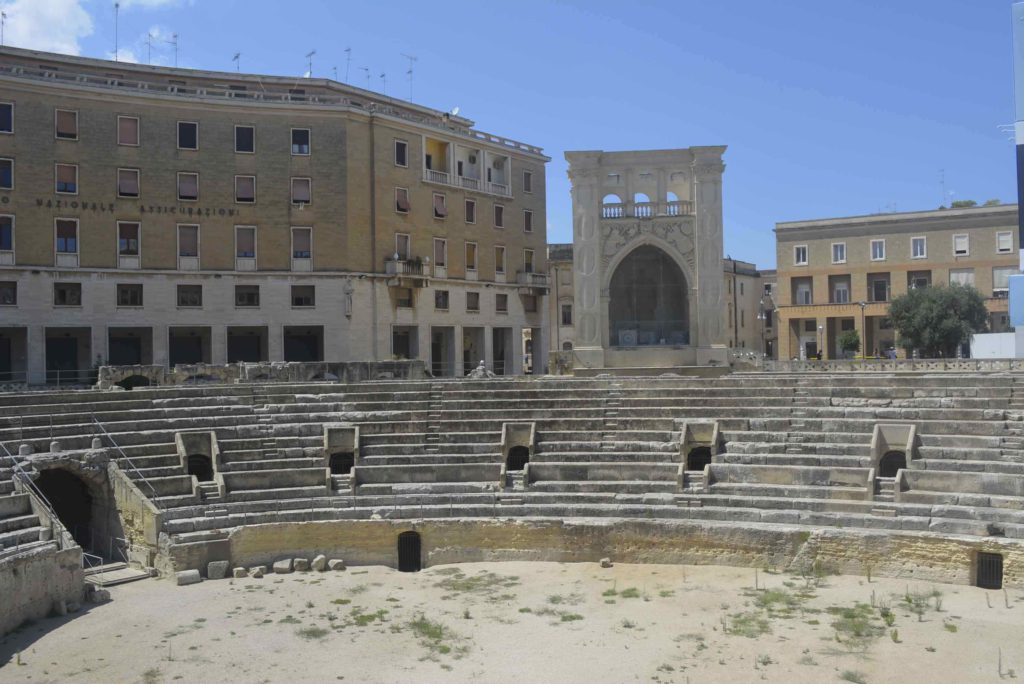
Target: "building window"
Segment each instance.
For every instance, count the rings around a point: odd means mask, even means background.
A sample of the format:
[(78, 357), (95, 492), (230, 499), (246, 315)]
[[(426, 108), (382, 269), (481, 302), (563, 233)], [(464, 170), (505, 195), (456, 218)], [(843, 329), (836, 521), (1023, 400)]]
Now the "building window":
[(465, 222), (469, 224), (476, 224), (476, 201), (468, 198), (465, 202)]
[(953, 250), (954, 256), (965, 256), (969, 255), (969, 236), (965, 234), (953, 235)]
[(572, 326), (572, 304), (561, 304), (561, 325), (566, 326)]
[(14, 252), (14, 216), (10, 215), (0, 215), (0, 252)]
[(55, 223), (56, 231), (56, 250), (58, 254), (78, 254), (78, 219), (56, 219)]
[(744, 294), (744, 284), (741, 280), (741, 282), (739, 282), (739, 293), (742, 297)]
[(773, 293), (773, 287), (771, 283), (765, 283), (763, 287), (763, 296), (771, 297)]
[(395, 288), (395, 292), (396, 306), (399, 308), (413, 308), (413, 297), (412, 288)]
[(506, 271), (506, 248), (503, 246), (495, 246), (495, 270), (496, 274), (503, 275)]
[(291, 200), (293, 204), (298, 205), (311, 204), (311, 178), (291, 178)]
[(534, 250), (530, 249), (524, 249), (524, 271), (527, 273), (534, 273)]
[(236, 226), (235, 231), (235, 236), (236, 258), (253, 259), (256, 257), (256, 228), (253, 226)]
[(1005, 232), (998, 232), (996, 235), (996, 249), (997, 253), (1011, 253), (1013, 244), (1012, 232), (1007, 231)]
[(292, 259), (311, 259), (312, 252), (311, 251), (312, 229), (307, 227), (300, 228), (292, 228)]
[(479, 292), (466, 292), (466, 308), (467, 312), (473, 312), (475, 313), (480, 311), (480, 296)]
[(197, 308), (202, 306), (202, 285), (177, 285), (177, 307)]
[(527, 313), (533, 313), (537, 312), (537, 297), (533, 295), (527, 295), (522, 297), (524, 311)]
[(846, 243), (832, 243), (831, 247), (832, 253), (832, 263), (837, 264), (846, 263)]
[(13, 281), (2, 281), (0, 284), (0, 306), (17, 306), (17, 283)]
[(533, 212), (529, 210), (524, 210), (524, 231), (530, 233), (528, 232), (533, 232)]
[(446, 198), (444, 194), (434, 193), (433, 196), (433, 214), (434, 218), (444, 219), (447, 215)]
[(255, 153), (255, 126), (236, 125), (234, 128), (235, 134), (235, 153)]
[(1016, 267), (993, 267), (992, 271), (993, 291), (993, 296), (996, 297), (1006, 296), (1009, 284), (1009, 277), (1017, 272)]
[(140, 142), (140, 121), (138, 117), (117, 116), (117, 131), (118, 145), (127, 146), (139, 146)]
[(496, 293), (495, 300), (495, 307), (496, 313), (508, 314), (508, 294)]
[(410, 237), (408, 234), (396, 233), (395, 238), (395, 256), (397, 260), (406, 261), (410, 259), (411, 254)]
[(466, 245), (466, 270), (470, 272), (477, 272), (477, 243), (467, 242)]
[(199, 124), (196, 122), (178, 122), (177, 126), (178, 148), (184, 150), (199, 150)]
[(504, 228), (504, 206), (495, 203), (494, 208), (494, 227), (499, 228)]
[(78, 166), (71, 164), (55, 164), (55, 192), (61, 194), (78, 194)]
[(235, 307), (259, 307), (260, 303), (260, 294), (258, 285), (235, 285)]
[(449, 310), (449, 291), (445, 290), (435, 290), (435, 309), (445, 311)]
[(311, 149), (310, 141), (311, 137), (310, 129), (291, 129), (291, 155), (306, 156), (310, 155)]
[(119, 197), (126, 198), (138, 198), (140, 193), (140, 171), (137, 169), (118, 169), (117, 174), (117, 192)]
[(396, 187), (395, 190), (395, 203), (396, 201), (395, 210), (399, 213), (408, 213), (410, 210), (410, 203), (407, 189)]
[(794, 265), (808, 265), (808, 249), (806, 245), (794, 246)]
[(973, 268), (968, 268), (966, 269), (950, 269), (949, 274), (949, 281), (951, 285), (956, 284), (973, 287), (975, 282)]
[(143, 307), (143, 286), (140, 284), (118, 284), (116, 287), (116, 301), (118, 307)]
[(82, 298), (81, 283), (54, 283), (54, 306), (81, 306)]
[(199, 256), (199, 225), (178, 225), (178, 257), (195, 258)]
[(72, 140), (78, 140), (78, 112), (70, 110), (61, 110), (59, 109), (55, 111), (55, 135), (57, 139)]
[(199, 174), (190, 172), (179, 172), (177, 175), (178, 199), (185, 201), (198, 201), (199, 197)]
[(118, 236), (118, 256), (139, 256), (140, 252), (140, 224), (136, 222), (117, 222)]
[(795, 292), (796, 305), (809, 305), (813, 304), (812, 284), (810, 278), (802, 278), (794, 281)]
[(523, 189), (524, 193), (532, 193), (532, 173), (528, 171), (523, 171)]
[(0, 103), (0, 133), (13, 134), (14, 130), (14, 123), (13, 119), (14, 113), (14, 103)]
[(926, 237), (911, 237), (911, 258), (917, 259), (920, 258), (926, 258), (927, 254), (926, 241)]
[(394, 162), (396, 166), (404, 167), (408, 167), (408, 143), (403, 140), (395, 139), (394, 144)]
[(447, 241), (442, 238), (434, 238), (433, 242), (434, 246), (434, 264), (438, 267), (445, 267), (447, 259)]
[(14, 159), (4, 158), (6, 159), (0, 159), (0, 189), (13, 189), (14, 183)]
[(292, 307), (297, 308), (311, 308), (315, 306), (315, 286), (311, 285), (293, 285), (291, 288), (291, 295)]
[(880, 261), (885, 260), (886, 256), (885, 249), (885, 239), (870, 240), (871, 258), (872, 261)]
[(850, 299), (849, 292), (849, 286), (847, 282), (834, 283), (833, 290), (833, 296), (832, 303), (839, 304), (844, 304), (849, 303)]
[(250, 204), (255, 203), (256, 199), (256, 176), (235, 176), (235, 202)]

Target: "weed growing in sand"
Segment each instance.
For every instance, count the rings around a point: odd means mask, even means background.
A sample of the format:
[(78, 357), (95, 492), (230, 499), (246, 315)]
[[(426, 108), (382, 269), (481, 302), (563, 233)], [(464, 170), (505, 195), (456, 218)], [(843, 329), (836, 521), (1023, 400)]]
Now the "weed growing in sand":
[(636, 623), (632, 621), (627, 619), (622, 619), (621, 626), (626, 629), (632, 629), (636, 627)]
[(499, 596), (499, 590), (516, 586), (520, 584), (518, 576), (506, 576), (486, 571), (470, 576), (457, 570), (451, 573), (445, 573), (445, 578), (433, 585), (455, 594), (462, 593), (480, 594), (486, 596), (488, 601), (509, 600), (515, 596), (502, 592)]
[(751, 638), (757, 638), (765, 634), (771, 633), (771, 628), (768, 620), (759, 612), (734, 613), (728, 620), (723, 619), (723, 628), (726, 633)]
[(355, 607), (350, 611), (350, 616), (352, 623), (360, 627), (364, 627), (376, 621), (383, 622), (388, 611), (385, 609), (381, 609), (373, 613), (362, 613), (360, 608)]
[(420, 640), (420, 644), (428, 650), (427, 658), (436, 660), (437, 655), (450, 655), (457, 659), (463, 657), (469, 650), (467, 645), (460, 643), (463, 639), (454, 632), (439, 622), (427, 619), (423, 614), (419, 614), (415, 619), (408, 623), (408, 626)]
[(949, 622), (945, 622), (944, 627), (948, 632), (953, 633), (958, 632), (958, 627), (956, 624)]
[(863, 673), (856, 671), (847, 670), (842, 672), (839, 676), (841, 680), (855, 684), (866, 684), (866, 679)]
[(329, 634), (329, 630), (323, 628), (318, 626), (310, 626), (297, 630), (296, 634), (300, 637), (307, 640), (319, 640), (324, 638)]
[(352, 601), (349, 599), (339, 598), (331, 601), (332, 604), (339, 605), (346, 605), (351, 604)]
[(281, 624), (300, 624), (301, 621), (297, 619), (291, 615), (288, 615), (278, 621)]
[(641, 595), (639, 591), (636, 587), (630, 587), (624, 590), (618, 595), (624, 599), (631, 599), (640, 598)]
[(156, 684), (161, 678), (161, 672), (159, 668), (151, 668), (142, 673), (142, 682), (145, 684)]
[(872, 607), (868, 604), (858, 602), (852, 607), (846, 607), (832, 606), (827, 609), (829, 613), (835, 616), (835, 620), (831, 624), (835, 632), (836, 641), (844, 644), (852, 650), (866, 650), (873, 640), (885, 633), (885, 627), (874, 623), (875, 616)]

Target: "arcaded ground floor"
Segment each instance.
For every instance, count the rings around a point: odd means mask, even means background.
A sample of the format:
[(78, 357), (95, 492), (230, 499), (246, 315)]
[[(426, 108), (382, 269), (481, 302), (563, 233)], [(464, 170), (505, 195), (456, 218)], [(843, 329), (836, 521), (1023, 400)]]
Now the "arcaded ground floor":
[(112, 601), (73, 616), (47, 619), (0, 639), (0, 682), (348, 681), (369, 682), (749, 682), (928, 682), (934, 684), (993, 681), (1024, 676), (1024, 591), (989, 592), (968, 586), (814, 573), (804, 576), (713, 566), (619, 565), (604, 570), (595, 563), (494, 562), (435, 566), (418, 573), (402, 573), (377, 565), (330, 573), (301, 573), (252, 579), (209, 581), (186, 588), (155, 579), (112, 588)]

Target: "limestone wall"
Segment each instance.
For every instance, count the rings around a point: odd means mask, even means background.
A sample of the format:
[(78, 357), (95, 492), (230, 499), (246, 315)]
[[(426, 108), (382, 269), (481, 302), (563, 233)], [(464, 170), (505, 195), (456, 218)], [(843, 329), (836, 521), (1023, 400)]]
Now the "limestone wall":
[(974, 557), (979, 550), (1004, 554), (1004, 582), (1008, 587), (1024, 587), (1024, 546), (994, 538), (944, 537), (927, 533), (904, 534), (850, 529), (809, 530), (790, 526), (763, 526), (684, 521), (583, 519), (573, 520), (542, 519), (520, 520), (455, 520), (335, 521), (254, 525), (234, 529), (226, 541), (163, 546), (161, 570), (204, 569), (210, 560), (229, 560), (235, 565), (271, 564), (276, 559), (322, 553), (355, 564), (381, 564), (397, 567), (397, 535), (411, 529), (421, 533), (424, 566), (460, 562), (516, 560), (592, 562), (606, 556), (621, 562), (650, 563), (714, 564), (796, 571), (811, 568), (817, 560), (834, 572), (860, 574), (870, 565), (873, 575), (966, 584), (974, 582)]
[(84, 579), (81, 560), (81, 548), (75, 547), (58, 551), (55, 544), (40, 547), (0, 561), (0, 635), (7, 633), (27, 620), (38, 620), (51, 614), (57, 601), (81, 602), (83, 598)]

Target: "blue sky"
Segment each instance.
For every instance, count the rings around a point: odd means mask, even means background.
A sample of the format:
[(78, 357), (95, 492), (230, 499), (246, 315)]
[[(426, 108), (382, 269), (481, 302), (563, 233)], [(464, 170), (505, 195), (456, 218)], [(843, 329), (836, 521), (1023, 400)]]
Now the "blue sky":
[[(313, 75), (344, 78), (347, 46), (352, 50), (350, 81), (365, 87), (365, 66), (377, 91), (386, 72), (389, 95), (408, 97), (405, 52), (415, 56), (414, 100), (443, 110), (457, 106), (483, 130), (542, 146), (553, 160), (548, 167), (548, 231), (550, 242), (571, 242), (571, 208), (564, 150), (664, 148), (727, 144), (725, 185), (725, 252), (767, 268), (774, 265), (773, 227), (776, 221), (937, 208), (944, 200), (940, 179), (944, 170), (946, 198), (1015, 201), (1013, 144), (999, 126), (1013, 122), (1009, 0), (740, 0), (653, 2), (562, 1), (470, 2), (348, 2), (323, 0), (121, 0), (120, 41), (123, 57), (146, 62), (145, 36), (179, 34), (181, 66), (231, 70), (233, 53), (241, 52), (242, 71), (302, 75), (307, 51), (314, 50)], [(114, 52), (112, 0), (0, 0), (8, 14), (7, 43), (105, 57)], [(153, 62), (171, 63), (172, 48), (159, 42), (153, 49)]]

